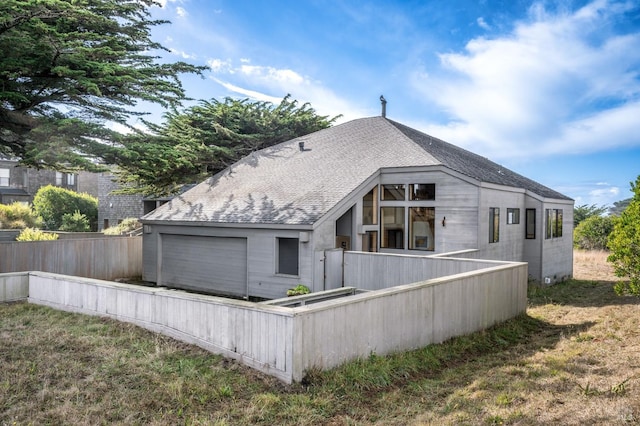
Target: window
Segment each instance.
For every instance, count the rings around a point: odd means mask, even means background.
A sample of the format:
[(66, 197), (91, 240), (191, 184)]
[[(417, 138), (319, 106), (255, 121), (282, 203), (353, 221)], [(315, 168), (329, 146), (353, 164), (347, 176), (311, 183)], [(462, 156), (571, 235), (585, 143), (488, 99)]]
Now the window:
[(377, 213), (378, 215), (378, 186), (376, 185), (372, 190), (363, 197), (363, 225), (376, 225), (378, 222)]
[(536, 209), (526, 209), (526, 235), (526, 239), (535, 239), (536, 229)]
[(405, 201), (405, 184), (389, 184), (387, 185), (382, 185), (382, 189), (381, 200), (398, 200)]
[(562, 237), (563, 219), (563, 209), (546, 209), (546, 239)]
[(55, 178), (56, 182), (55, 185), (58, 186), (62, 186), (63, 182), (63, 173), (59, 172), (55, 172)]
[(75, 185), (75, 174), (71, 173), (67, 174), (66, 173), (67, 180), (67, 184), (68, 186), (72, 186)]
[(495, 243), (499, 241), (499, 227), (500, 209), (492, 207), (489, 210), (489, 243)]
[(377, 241), (378, 231), (366, 231), (362, 238), (362, 251), (367, 252), (377, 252)]
[(409, 184), (409, 192), (410, 200), (416, 201), (423, 200), (435, 200), (435, 184)]
[(294, 275), (299, 275), (299, 238), (278, 238), (277, 241), (278, 246), (277, 273), (279, 274)]
[(382, 234), (381, 245), (382, 248), (404, 249), (404, 207), (381, 207), (381, 214), (382, 221), (381, 230)]
[(10, 169), (2, 168), (0, 168), (0, 186), (3, 187), (8, 187), (10, 183)]
[(411, 207), (409, 210), (409, 231), (410, 235), (409, 240), (409, 249), (418, 250), (434, 250), (435, 209), (431, 207)]
[(507, 208), (507, 224), (519, 224), (520, 222), (520, 209), (516, 208)]

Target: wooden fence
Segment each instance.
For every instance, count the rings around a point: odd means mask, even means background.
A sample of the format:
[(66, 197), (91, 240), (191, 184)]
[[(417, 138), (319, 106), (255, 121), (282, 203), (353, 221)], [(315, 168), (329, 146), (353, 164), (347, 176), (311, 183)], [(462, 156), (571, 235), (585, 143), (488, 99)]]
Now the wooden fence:
[(508, 262), (500, 261), (468, 259), (437, 256), (429, 256), (356, 252), (346, 251), (343, 258), (344, 286), (349, 286), (365, 290), (375, 290), (442, 277), (508, 264)]
[(457, 336), (480, 330), (526, 311), (527, 264), (502, 262), (478, 270), (375, 291), (368, 291), (298, 307), (277, 306), (277, 301), (265, 304), (194, 294), (162, 288), (153, 288), (38, 272), (15, 274), (0, 274), (0, 301), (27, 298), (30, 302), (81, 313), (107, 316), (139, 325), (232, 358), (289, 383), (302, 380), (306, 371), (312, 368), (328, 369), (347, 361), (376, 353), (382, 355), (421, 347)]
[(105, 237), (99, 238), (50, 241), (20, 242), (0, 242), (0, 273), (28, 271), (42, 271), (74, 276), (110, 280), (121, 278), (140, 277), (142, 273), (142, 237)]

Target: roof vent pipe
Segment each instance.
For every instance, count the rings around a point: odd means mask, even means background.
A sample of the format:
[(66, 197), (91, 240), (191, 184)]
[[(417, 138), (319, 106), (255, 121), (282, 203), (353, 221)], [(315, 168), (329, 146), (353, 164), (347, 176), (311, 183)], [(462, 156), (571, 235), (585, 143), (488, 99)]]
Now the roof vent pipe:
[(299, 150), (302, 151), (300, 152), (305, 151), (304, 145), (304, 141), (300, 141), (302, 142), (299, 142)]
[(383, 95), (381, 95), (380, 98), (382, 109), (381, 115), (382, 117), (386, 117), (386, 106), (387, 102)]

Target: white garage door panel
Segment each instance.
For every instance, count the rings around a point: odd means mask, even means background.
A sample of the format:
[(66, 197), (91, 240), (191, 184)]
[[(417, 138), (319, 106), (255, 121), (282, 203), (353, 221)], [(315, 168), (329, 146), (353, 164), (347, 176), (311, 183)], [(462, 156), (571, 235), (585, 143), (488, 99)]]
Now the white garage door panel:
[(247, 274), (247, 238), (206, 237), (198, 236), (163, 234), (162, 239), (162, 258), (161, 281), (162, 285), (173, 287), (202, 290), (207, 292), (231, 294), (242, 296), (246, 296)]

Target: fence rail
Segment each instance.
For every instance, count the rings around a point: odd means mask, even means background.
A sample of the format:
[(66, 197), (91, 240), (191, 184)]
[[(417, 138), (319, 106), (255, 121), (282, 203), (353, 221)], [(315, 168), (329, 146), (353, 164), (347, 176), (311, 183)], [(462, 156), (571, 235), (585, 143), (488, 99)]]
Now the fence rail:
[(142, 237), (134, 237), (128, 238), (120, 237), (114, 238), (101, 238), (24, 242), (0, 242), (0, 273), (31, 271), (42, 271), (74, 276), (108, 280), (126, 277), (138, 277), (142, 275)]

